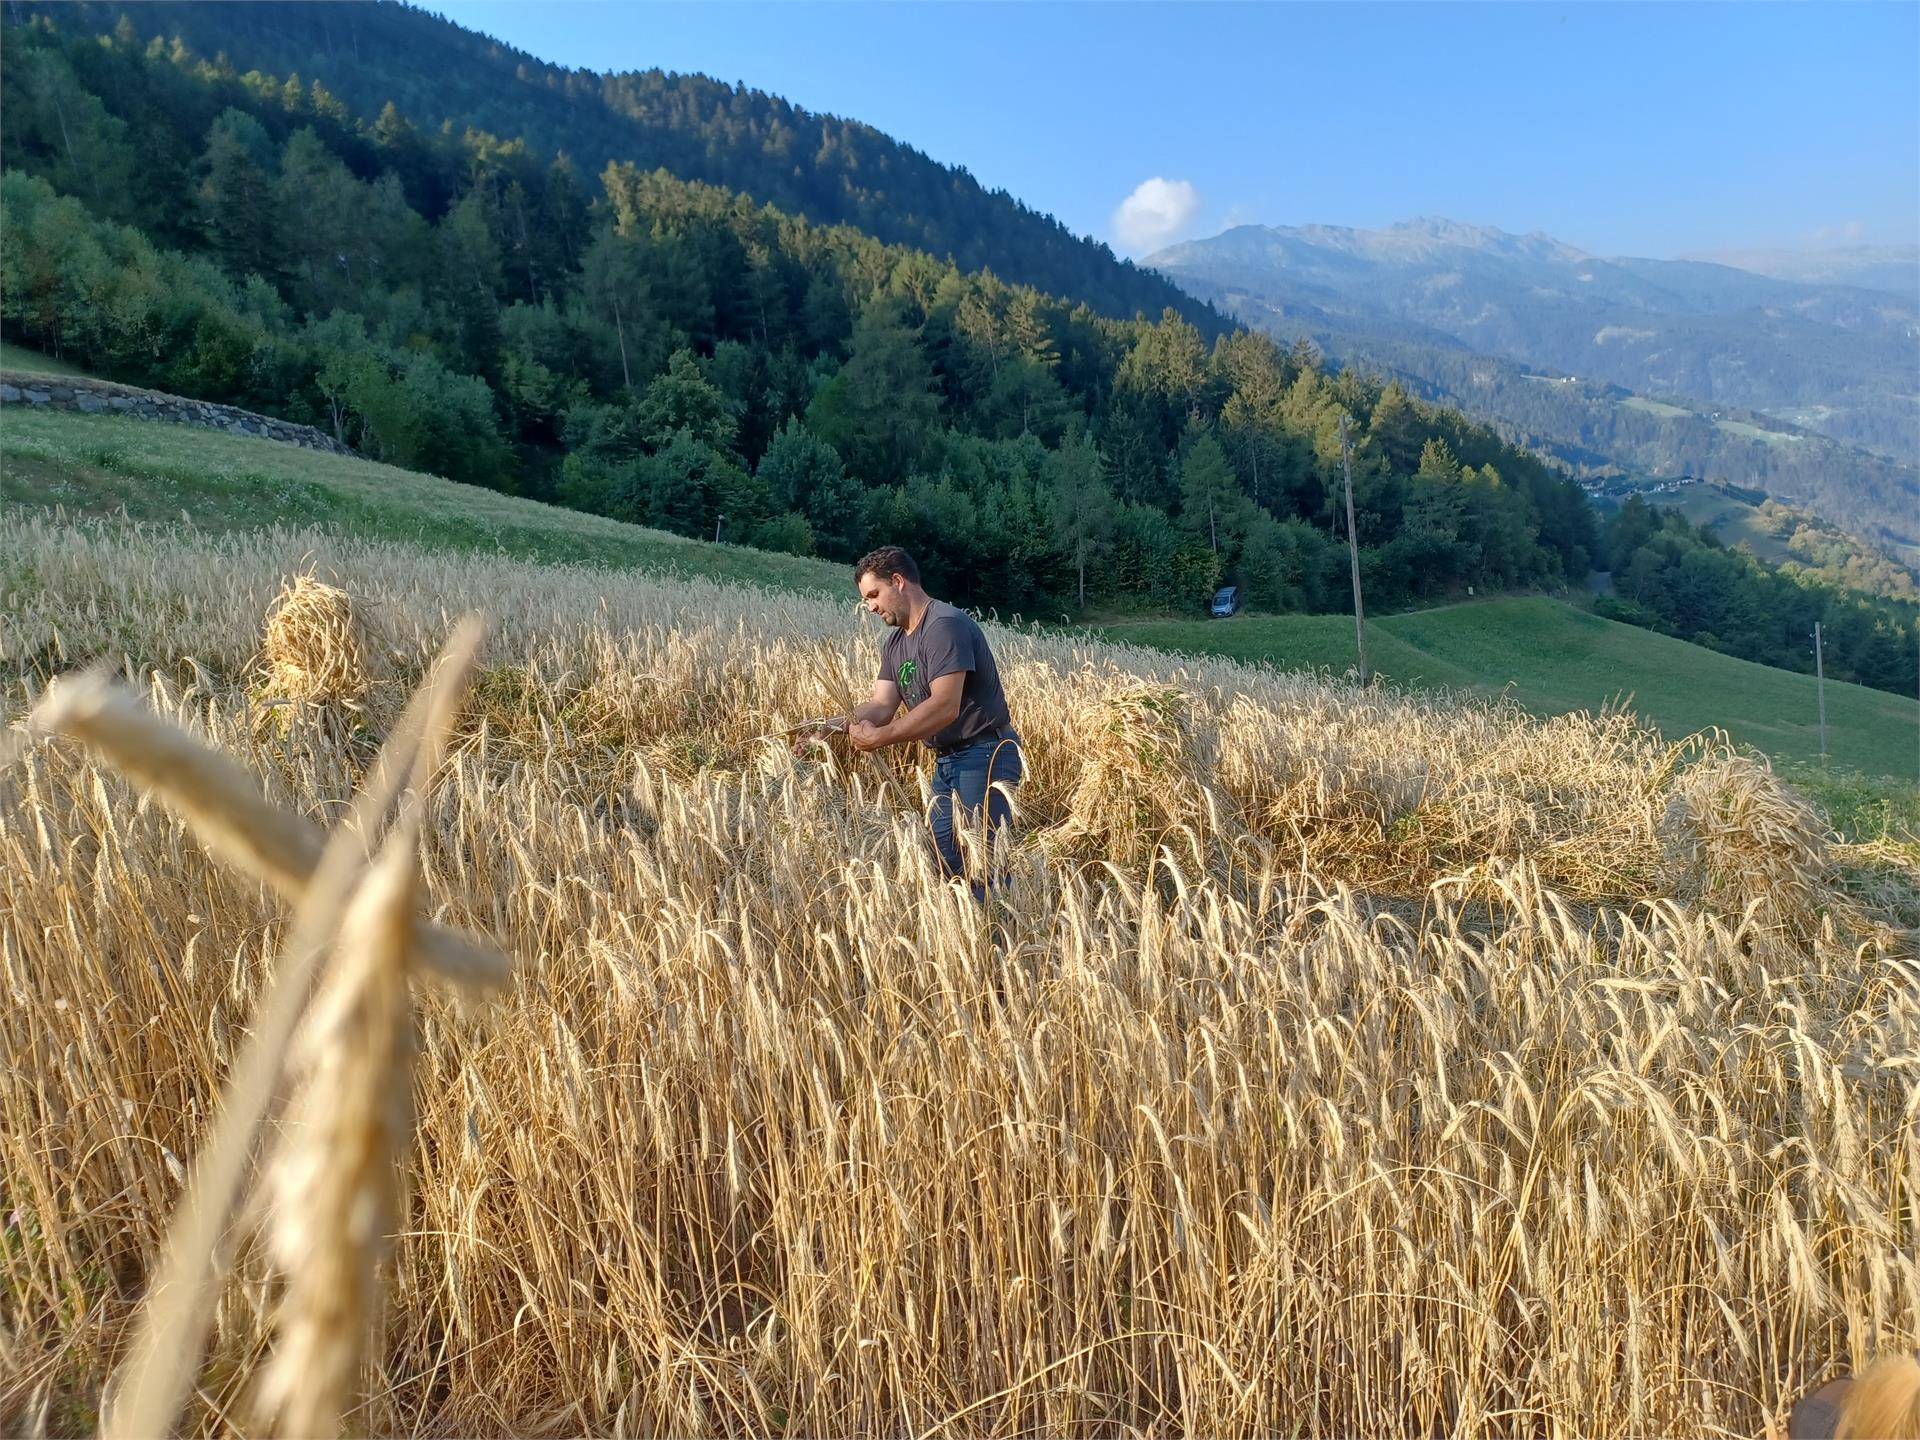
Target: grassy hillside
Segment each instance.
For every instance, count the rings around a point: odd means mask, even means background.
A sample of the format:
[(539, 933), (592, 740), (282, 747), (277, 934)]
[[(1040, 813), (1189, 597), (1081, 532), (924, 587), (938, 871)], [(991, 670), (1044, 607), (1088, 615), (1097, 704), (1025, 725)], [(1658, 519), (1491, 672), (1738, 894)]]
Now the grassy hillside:
[[(1381, 675), (1397, 683), (1490, 693), (1506, 687), (1528, 710), (1545, 715), (1627, 701), (1671, 738), (1716, 725), (1738, 740), (1783, 758), (1805, 760), (1818, 756), (1817, 703), (1814, 678), (1739, 660), (1540, 598), (1514, 598), (1386, 617), (1369, 624), (1370, 661)], [(1272, 663), (1282, 668), (1343, 670), (1355, 664), (1354, 630), (1349, 616), (1238, 617), (1229, 621), (1132, 623), (1108, 626), (1106, 634), (1135, 643)], [(1864, 772), (1912, 781), (1920, 767), (1920, 706), (1910, 699), (1831, 681), (1827, 684), (1828, 748), (1834, 762)]]
[(1775, 565), (1797, 557), (1788, 548), (1784, 541), (1759, 522), (1759, 508), (1734, 496), (1705, 485), (1689, 485), (1676, 492), (1653, 497), (1651, 503), (1680, 511), (1692, 524), (1710, 526), (1721, 540), (1730, 546), (1746, 543), (1758, 558)]
[(73, 376), (83, 376), (89, 373), (81, 367), (9, 341), (0, 340), (0, 371), (14, 371), (22, 373)]
[(842, 592), (848, 583), (843, 566), (817, 560), (702, 542), (366, 461), (322, 454), (275, 442), (116, 417), (40, 412), (11, 407), (0, 418), (0, 502), (63, 507), (80, 514), (126, 513), (135, 520), (178, 521), (184, 515), (204, 530), (240, 530), (279, 524), (320, 524), (357, 536), (414, 541), (440, 548), (494, 552), (545, 562), (584, 562), (751, 583), (794, 591)]
[(1757, 506), (1716, 486), (1696, 484), (1649, 497), (1651, 504), (1680, 511), (1694, 526), (1707, 525), (1729, 547), (1744, 544), (1767, 565), (1798, 564), (1825, 581), (1875, 595), (1908, 600), (1920, 598), (1911, 556), (1891, 560), (1858, 538), (1804, 510), (1769, 499)]

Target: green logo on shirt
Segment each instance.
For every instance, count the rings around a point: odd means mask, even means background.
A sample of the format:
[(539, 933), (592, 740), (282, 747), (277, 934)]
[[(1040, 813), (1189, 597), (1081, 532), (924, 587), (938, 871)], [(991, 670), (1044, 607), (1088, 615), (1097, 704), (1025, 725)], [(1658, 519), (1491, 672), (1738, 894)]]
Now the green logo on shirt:
[(917, 665), (915, 660), (909, 658), (900, 665), (897, 678), (899, 685), (904, 693), (909, 690), (917, 674)]

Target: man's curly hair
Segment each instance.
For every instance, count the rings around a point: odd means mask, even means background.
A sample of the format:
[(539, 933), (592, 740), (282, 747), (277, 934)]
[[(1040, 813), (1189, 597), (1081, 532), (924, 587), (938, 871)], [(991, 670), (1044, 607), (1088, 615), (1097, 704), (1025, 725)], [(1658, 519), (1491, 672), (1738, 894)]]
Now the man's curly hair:
[(897, 575), (915, 584), (919, 583), (921, 578), (918, 565), (904, 548), (894, 545), (887, 545), (874, 549), (859, 559), (854, 565), (854, 576), (856, 583), (865, 575), (872, 574), (883, 580)]

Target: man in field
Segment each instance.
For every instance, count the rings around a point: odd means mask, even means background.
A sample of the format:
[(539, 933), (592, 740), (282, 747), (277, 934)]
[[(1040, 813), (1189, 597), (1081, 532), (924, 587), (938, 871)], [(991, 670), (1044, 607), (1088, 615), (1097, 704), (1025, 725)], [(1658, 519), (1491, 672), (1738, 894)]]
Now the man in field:
[[(921, 586), (918, 565), (903, 548), (887, 545), (864, 556), (855, 566), (856, 585), (867, 608), (891, 627), (870, 699), (848, 716), (849, 741), (864, 752), (919, 740), (937, 756), (928, 822), (932, 847), (945, 876), (965, 874), (958, 833), (986, 813), (989, 830), (997, 836), (1009, 825), (1012, 810), (1001, 786), (1016, 786), (1024, 776), (1023, 760), (992, 652), (978, 623), (957, 607), (931, 598)], [(976, 898), (984, 900), (985, 884), (977, 880), (971, 885)]]

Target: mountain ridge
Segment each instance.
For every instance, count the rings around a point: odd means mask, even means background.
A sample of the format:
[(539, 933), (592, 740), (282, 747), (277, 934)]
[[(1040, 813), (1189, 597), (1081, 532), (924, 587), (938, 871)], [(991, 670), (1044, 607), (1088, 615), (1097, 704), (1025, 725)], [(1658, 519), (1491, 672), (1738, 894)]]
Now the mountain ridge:
[[(5, 17), (16, 25), (43, 18), (65, 33), (111, 35), (123, 20), (146, 42), (179, 42), (199, 54), (222, 57), (236, 72), (255, 70), (321, 82), (355, 111), (371, 115), (390, 99), (415, 123), (485, 130), (521, 140), (546, 155), (567, 155), (594, 187), (609, 163), (626, 162), (734, 190), (820, 224), (848, 223), (884, 242), (907, 245), (970, 271), (993, 267), (1003, 279), (1079, 300), (1119, 320), (1172, 307), (1211, 338), (1227, 330), (1225, 320), (1179, 287), (1053, 218), (862, 121), (811, 109), (749, 86), (659, 68), (601, 72), (558, 66), (410, 3), (339, 5), (317, 0), (235, 0), (212, 7), (189, 0), (157, 0), (130, 7), (107, 0), (10, 0)], [(430, 84), (422, 81), (421, 55), (441, 59)], [(715, 126), (725, 132), (726, 144), (711, 143)]]
[(1772, 248), (1735, 249), (1690, 253), (1675, 258), (1684, 261), (1705, 261), (1780, 279), (1847, 285), (1890, 292), (1914, 303), (1920, 303), (1920, 244), (1854, 245), (1798, 250)]
[[(1383, 228), (1248, 225), (1160, 250), (1145, 261), (1238, 318), (1286, 339), (1309, 337), (1337, 359), (1383, 367), (1496, 424), (1539, 438), (1553, 454), (1578, 467), (1716, 474), (1777, 493), (1799, 495), (1828, 518), (1867, 532), (1886, 548), (1920, 544), (1920, 477), (1911, 460), (1920, 450), (1920, 307), (1864, 287), (1780, 280), (1708, 261), (1597, 257), (1536, 230), (1527, 236), (1429, 215)], [(1589, 387), (1579, 414), (1532, 382), (1543, 378)], [(1633, 402), (1636, 416), (1593, 418), (1593, 401)]]

